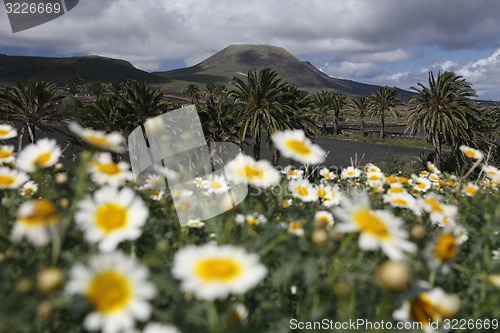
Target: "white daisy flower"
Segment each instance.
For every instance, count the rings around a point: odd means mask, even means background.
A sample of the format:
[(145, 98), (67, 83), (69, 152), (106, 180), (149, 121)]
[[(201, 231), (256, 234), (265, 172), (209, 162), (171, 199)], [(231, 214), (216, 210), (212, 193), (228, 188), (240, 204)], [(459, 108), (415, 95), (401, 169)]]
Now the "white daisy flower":
[(323, 161), (327, 153), (319, 146), (311, 142), (305, 135), (304, 130), (286, 130), (284, 131), (274, 133), (271, 138), (275, 146), (281, 153), (284, 157), (293, 159), (296, 161), (306, 164), (317, 164)]
[(297, 198), (304, 202), (313, 202), (318, 200), (317, 192), (312, 184), (306, 179), (302, 179), (298, 180), (291, 180), (288, 185), (288, 189), (293, 197)]
[(214, 244), (204, 244), (206, 245), (196, 246), (190, 245), (178, 251), (175, 255), (172, 270), (172, 275), (177, 279), (181, 280), (181, 289), (185, 292), (192, 293), (199, 299), (208, 300), (223, 299), (227, 298), (230, 294), (239, 295), (258, 285), (264, 278), (267, 274), (267, 270), (265, 266), (260, 263), (257, 255), (247, 253), (244, 249), (230, 245), (218, 246)]
[(14, 150), (14, 146), (8, 145), (0, 145), (0, 165), (8, 163), (11, 163), (15, 161), (15, 156), (13, 152)]
[(381, 210), (371, 210), (367, 195), (352, 197), (354, 198), (343, 200), (340, 207), (333, 212), (344, 222), (337, 225), (337, 229), (342, 233), (360, 232), (359, 243), (360, 250), (369, 251), (381, 248), (388, 257), (393, 260), (403, 260), (405, 252), (411, 253), (416, 250), (416, 246), (407, 240), (409, 234), (402, 228), (403, 220), (393, 215), (389, 211)]
[(110, 133), (108, 134), (102, 131), (97, 131), (90, 128), (84, 128), (74, 122), (70, 122), (69, 127), (70, 131), (77, 135), (81, 139), (92, 147), (96, 149), (103, 150), (107, 150), (115, 152), (121, 152), (125, 150), (124, 145), (124, 139), (122, 135), (116, 132)]
[(449, 264), (454, 261), (459, 251), (460, 246), (463, 242), (460, 238), (460, 233), (458, 229), (453, 227), (446, 227), (437, 234), (433, 242), (430, 243), (425, 250), (425, 255), (428, 261), (429, 267), (434, 270), (439, 270), (445, 274), (449, 272)]
[(232, 307), (232, 311), (230, 315), (231, 321), (237, 323), (244, 323), (247, 321), (248, 315), (248, 310), (245, 305), (241, 303), (237, 303)]
[(500, 182), (500, 170), (497, 168), (493, 166), (486, 165), (482, 167), (483, 172), (485, 173), (488, 178), (497, 182)]
[(458, 209), (456, 206), (447, 204), (444, 203), (444, 197), (434, 193), (430, 193), (422, 198), (418, 199), (419, 206), (426, 212), (430, 215), (430, 218), (433, 223), (439, 226), (451, 225), (455, 224), (455, 221), (458, 215)]
[(380, 173), (381, 171), (381, 169), (377, 166), (371, 163), (369, 163), (365, 165), (364, 169), (365, 173)]
[(301, 179), (303, 176), (304, 171), (299, 169), (296, 169), (295, 167), (288, 165), (290, 166), (286, 166), (281, 172), (285, 175), (286, 175), (287, 179)]
[(383, 195), (383, 199), (384, 203), (389, 203), (393, 207), (397, 207), (401, 208), (410, 209), (414, 214), (418, 216), (422, 215), (422, 211), (420, 206), (418, 205), (418, 201), (410, 194), (406, 192), (396, 193), (398, 192), (388, 193)]
[(416, 176), (412, 176), (414, 183), (413, 189), (418, 192), (424, 192), (428, 191), (431, 187), (432, 185), (431, 181), (427, 178), (422, 176), (418, 177)]
[(334, 225), (334, 219), (333, 214), (327, 211), (317, 211), (315, 214), (314, 221), (317, 227), (328, 228)]
[(155, 174), (149, 174), (146, 179), (143, 188), (148, 189), (164, 189), (166, 188), (165, 179), (163, 176)]
[(288, 224), (287, 229), (288, 232), (294, 235), (301, 237), (304, 235), (304, 231), (302, 223), (301, 223), (298, 221), (293, 221)]
[(500, 260), (500, 249), (496, 250), (492, 250), (492, 259), (496, 261)]
[(366, 174), (367, 180), (367, 185), (373, 188), (382, 187), (384, 187), (383, 186), (385, 182), (385, 177), (384, 173), (374, 171), (376, 172), (370, 172)]
[(11, 125), (5, 124), (0, 124), (0, 140), (6, 140), (11, 138), (15, 138), (17, 135), (17, 130), (13, 127)]
[(118, 190), (117, 188), (108, 186), (95, 191), (92, 197), (88, 196), (79, 203), (77, 212), (75, 215), (75, 220), (78, 226), (84, 231), (86, 240), (92, 243), (99, 243), (99, 250), (105, 252), (114, 251), (120, 242), (127, 240), (134, 240), (140, 237), (144, 225), (148, 216), (148, 210), (142, 199), (137, 196), (131, 188), (125, 188)]
[(197, 228), (197, 229), (201, 228), (206, 224), (199, 219), (191, 219), (187, 222), (186, 226), (190, 228)]
[(18, 155), (17, 161), (16, 163), (19, 169), (28, 172), (33, 172), (40, 168), (46, 168), (54, 166), (61, 155), (61, 150), (55, 139), (44, 138), (39, 140), (34, 144), (30, 144), (23, 149)]
[(91, 164), (89, 168), (91, 174), (91, 178), (96, 184), (103, 185), (110, 185), (118, 187), (123, 185), (127, 182), (133, 180), (133, 175), (130, 170), (130, 166), (126, 161), (121, 161), (117, 163), (113, 161), (111, 154), (108, 152), (104, 152), (97, 154), (94, 160)]
[(462, 193), (469, 197), (471, 197), (475, 195), (479, 190), (479, 186), (470, 182), (464, 186), (462, 190)]
[(335, 185), (334, 187), (330, 188), (330, 192), (324, 200), (323, 198), (322, 204), (326, 207), (338, 206), (344, 197), (344, 195), (340, 187), (341, 186)]
[(20, 191), (20, 194), (23, 196), (27, 197), (31, 197), (38, 192), (38, 185), (33, 181), (27, 181), (22, 187)]
[(160, 201), (165, 195), (165, 191), (163, 190), (157, 189), (153, 189), (152, 192), (149, 197), (153, 200), (156, 201)]
[(440, 176), (439, 175), (435, 173), (432, 173), (428, 175), (428, 179), (432, 182), (435, 183), (439, 182), (440, 178)]
[(58, 237), (57, 224), (61, 221), (55, 205), (50, 201), (43, 199), (24, 202), (18, 209), (16, 222), (12, 230), (11, 237), (13, 241), (17, 242), (24, 238), (28, 239), (32, 244), (39, 247), (46, 245), (52, 240)]
[(0, 190), (7, 189), (16, 189), (28, 181), (29, 178), (26, 173), (13, 169), (6, 167), (0, 167)]
[(318, 185), (313, 185), (313, 186), (316, 190), (316, 191), (318, 198), (325, 200), (327, 200), (331, 198), (332, 196), (332, 188), (330, 185), (326, 185), (322, 183)]
[(264, 160), (256, 161), (249, 156), (240, 154), (235, 159), (225, 166), (225, 168), (229, 180), (235, 184), (247, 183), (253, 186), (258, 187), (267, 188), (279, 184), (281, 177), (280, 172), (273, 167), (268, 161)]
[(429, 333), (436, 332), (430, 325), (431, 323), (445, 319), (449, 319), (457, 314), (461, 306), (459, 297), (455, 294), (447, 294), (440, 288), (436, 288), (430, 289), (427, 283), (420, 283), (419, 290), (405, 300), (401, 308), (393, 312), (394, 319), (403, 322), (414, 322), (419, 323), (422, 325), (424, 332)]
[(427, 160), (426, 166), (427, 164), (427, 168), (430, 172), (438, 175), (442, 173), (441, 172), (432, 162), (428, 161)]
[(261, 214), (253, 213), (251, 214), (247, 214), (245, 215), (241, 214), (237, 214), (235, 217), (235, 221), (237, 224), (241, 224), (245, 223), (249, 225), (259, 225), (264, 224), (267, 222), (267, 218), (263, 215)]
[(67, 294), (77, 294), (82, 296), (93, 306), (93, 311), (86, 316), (83, 323), (84, 328), (89, 331), (95, 331), (100, 330), (104, 333), (117, 333), (133, 329), (137, 320), (144, 321), (150, 317), (152, 310), (148, 301), (156, 295), (156, 288), (148, 281), (149, 271), (134, 258), (129, 257), (120, 252), (116, 253), (102, 254), (90, 258), (87, 266), (80, 264), (74, 265), (69, 274), (70, 277), (65, 289)]
[(350, 166), (348, 167), (343, 169), (341, 173), (341, 178), (344, 179), (349, 179), (356, 178), (360, 177), (362, 171), (352, 166)]
[(335, 179), (337, 177), (335, 173), (334, 172), (329, 170), (328, 168), (324, 167), (319, 170), (319, 174), (322, 178), (322, 180), (331, 181)]
[(202, 188), (203, 186), (204, 181), (203, 178), (199, 177), (197, 177), (193, 180), (193, 184), (198, 188)]
[(210, 174), (204, 182), (203, 187), (206, 190), (210, 193), (213, 193), (218, 194), (227, 192), (230, 189), (228, 184), (223, 176), (221, 175)]
[(467, 158), (472, 159), (479, 161), (483, 159), (484, 155), (482, 152), (476, 149), (469, 147), (465, 145), (461, 145), (459, 148), (462, 152)]

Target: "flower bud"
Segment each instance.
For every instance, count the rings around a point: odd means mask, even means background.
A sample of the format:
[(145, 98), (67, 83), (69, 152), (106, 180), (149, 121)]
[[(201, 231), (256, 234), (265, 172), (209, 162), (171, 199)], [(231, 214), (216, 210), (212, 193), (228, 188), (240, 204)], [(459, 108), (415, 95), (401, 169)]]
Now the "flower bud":
[(409, 286), (410, 282), (410, 272), (408, 266), (404, 262), (387, 260), (378, 267), (376, 271), (376, 279), (379, 285), (388, 290), (395, 292), (400, 292), (404, 290)]
[(54, 267), (52, 268), (46, 268), (39, 272), (37, 278), (38, 288), (41, 292), (46, 293), (50, 293), (56, 290), (63, 284), (64, 280), (64, 273), (59, 269)]

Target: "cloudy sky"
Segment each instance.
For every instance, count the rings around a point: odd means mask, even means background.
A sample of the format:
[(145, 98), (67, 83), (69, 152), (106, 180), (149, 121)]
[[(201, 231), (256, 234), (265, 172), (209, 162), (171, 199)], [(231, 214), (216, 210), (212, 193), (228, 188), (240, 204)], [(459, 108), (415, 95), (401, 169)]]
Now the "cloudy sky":
[(80, 0), (78, 6), (64, 16), (38, 27), (13, 34), (4, 11), (0, 9), (0, 53), (19, 55), (65, 56), (94, 54), (125, 59), (139, 68), (149, 71), (173, 69), (193, 65), (231, 44), (269, 44), (283, 47), (302, 60), (308, 60), (330, 76), (383, 85), (395, 85), (405, 90), (419, 82), (426, 82), (428, 71), (453, 70), (471, 82), (481, 98), (500, 100), (500, 0), (293, 0)]

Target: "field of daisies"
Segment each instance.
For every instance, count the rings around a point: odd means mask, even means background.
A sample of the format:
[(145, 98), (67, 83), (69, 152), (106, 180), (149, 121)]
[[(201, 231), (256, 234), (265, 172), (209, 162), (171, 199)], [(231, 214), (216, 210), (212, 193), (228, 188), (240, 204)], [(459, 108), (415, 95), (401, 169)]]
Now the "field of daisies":
[[(79, 156), (77, 165), (65, 166), (60, 146), (53, 139), (43, 138), (17, 152), (5, 140), (16, 137), (16, 129), (0, 123), (0, 332), (33, 333), (41, 332), (72, 333), (83, 332), (206, 333), (366, 332), (444, 332), (453, 327), (455, 332), (498, 332), (500, 315), (500, 215), (499, 194), (500, 172), (481, 151), (465, 146), (460, 148), (468, 162), (460, 174), (455, 175), (442, 172), (431, 162), (417, 174), (387, 174), (374, 164), (355, 165), (336, 171), (320, 166), (327, 152), (312, 142), (300, 131), (278, 132), (272, 136), (273, 143), (283, 156), (296, 162), (293, 167), (275, 168), (267, 161), (244, 156), (226, 170), (227, 178), (212, 176), (194, 179), (192, 189), (171, 191), (156, 186), (163, 181), (162, 173), (149, 176), (141, 187), (136, 184), (129, 164), (115, 158), (124, 148), (124, 138), (116, 133), (107, 134), (73, 124), (69, 127), (86, 148)], [(178, 221), (173, 200), (201, 194), (216, 205), (231, 183), (249, 185), (248, 195), (242, 203), (220, 215), (205, 221), (193, 218), (182, 228)], [(318, 322), (342, 323), (361, 319), (392, 324), (384, 328), (322, 329), (308, 325)], [(398, 323), (404, 323), (408, 329), (396, 329)]]

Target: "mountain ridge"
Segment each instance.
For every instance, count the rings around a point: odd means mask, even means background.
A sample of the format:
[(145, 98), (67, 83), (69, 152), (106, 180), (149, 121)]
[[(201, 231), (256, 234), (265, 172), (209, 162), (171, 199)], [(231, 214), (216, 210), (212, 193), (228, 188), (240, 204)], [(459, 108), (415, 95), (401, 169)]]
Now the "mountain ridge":
[[(349, 80), (334, 78), (329, 76), (307, 61), (301, 61), (285, 49), (280, 47), (262, 44), (257, 45), (247, 44), (237, 45), (233, 44), (214, 54), (196, 65), (180, 69), (158, 72), (154, 72), (154, 74), (173, 80), (189, 82), (212, 83), (230, 83), (234, 76), (247, 73), (249, 69), (257, 69), (269, 67), (278, 71), (284, 78), (288, 82), (297, 84), (301, 88), (311, 91), (328, 90), (332, 89), (350, 96), (367, 95), (381, 87)], [(398, 88), (399, 93), (403, 99), (407, 99), (415, 94)]]

